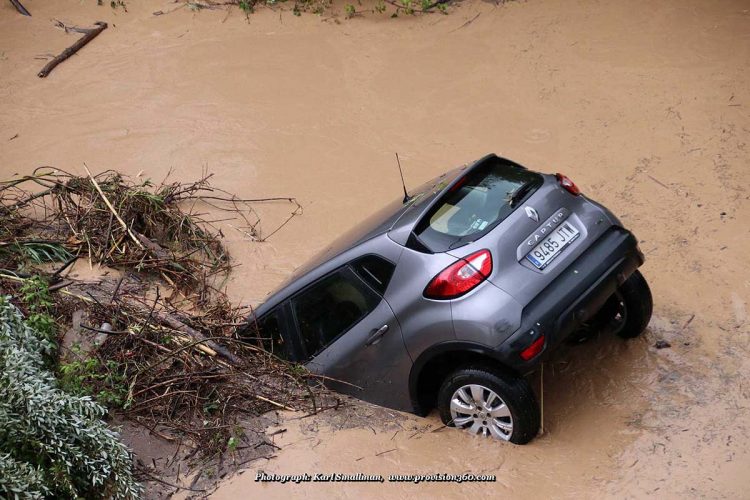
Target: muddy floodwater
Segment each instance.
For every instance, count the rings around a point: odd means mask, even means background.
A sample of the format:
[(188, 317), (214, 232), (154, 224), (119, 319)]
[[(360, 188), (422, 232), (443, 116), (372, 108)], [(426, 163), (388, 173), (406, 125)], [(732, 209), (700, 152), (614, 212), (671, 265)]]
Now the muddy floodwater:
[[(153, 12), (173, 10), (174, 2), (128, 0), (128, 13), (93, 1), (25, 0), (33, 18), (19, 16), (8, 2), (0, 2), (0, 172), (4, 179), (46, 164), (81, 174), (85, 163), (94, 173), (109, 168), (159, 181), (168, 174), (187, 181), (213, 171), (213, 184), (247, 198), (294, 195), (305, 210), (265, 243), (253, 243), (231, 225), (223, 228), (237, 265), (229, 290), (236, 302), (257, 304), (296, 268), (342, 232), (401, 193), (393, 152), (399, 152), (407, 185), (413, 187), (455, 165), (495, 152), (539, 170), (566, 173), (590, 196), (610, 207), (638, 237), (647, 260), (642, 270), (652, 288), (655, 305), (653, 322), (642, 338), (626, 342), (605, 335), (558, 353), (533, 380), (544, 401), (544, 433), (525, 447), (485, 441), (443, 428), (435, 414), (425, 419), (363, 406), (354, 424), (332, 414), (302, 419), (294, 414), (279, 415), (276, 457), (248, 464), (245, 473), (226, 479), (215, 498), (286, 498), (302, 494), (322, 498), (357, 498), (361, 496), (442, 496), (454, 498), (491, 494), (496, 497), (750, 498), (750, 324), (747, 317), (750, 298), (750, 2), (729, 0), (589, 1), (531, 0), (501, 4), (471, 0), (449, 9), (450, 13), (416, 17), (369, 13), (346, 20), (338, 3), (332, 14), (293, 16), (290, 10), (261, 9), (247, 20), (237, 9), (193, 12), (187, 7), (154, 17)], [(376, 474), (439, 473), (496, 474), (497, 483), (256, 484), (257, 470), (282, 474), (327, 472)], [(45, 79), (36, 76), (50, 54), (57, 54), (77, 37), (53, 26), (52, 19), (83, 26), (106, 20), (111, 27)], [(287, 203), (259, 206), (264, 229), (271, 230), (290, 214)], [(669, 341), (671, 348), (655, 349), (657, 340)]]

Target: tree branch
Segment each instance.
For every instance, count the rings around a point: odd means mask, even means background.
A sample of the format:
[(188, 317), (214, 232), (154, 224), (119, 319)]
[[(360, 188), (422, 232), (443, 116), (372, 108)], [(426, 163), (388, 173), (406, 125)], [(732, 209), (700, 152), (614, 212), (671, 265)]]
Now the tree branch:
[(58, 65), (73, 55), (97, 36), (105, 29), (108, 27), (107, 23), (99, 21), (95, 23), (95, 28), (83, 30), (84, 29), (76, 29), (76, 31), (84, 33), (84, 36), (77, 40), (74, 44), (67, 48), (60, 54), (46, 64), (42, 70), (38, 74), (39, 78), (44, 78)]

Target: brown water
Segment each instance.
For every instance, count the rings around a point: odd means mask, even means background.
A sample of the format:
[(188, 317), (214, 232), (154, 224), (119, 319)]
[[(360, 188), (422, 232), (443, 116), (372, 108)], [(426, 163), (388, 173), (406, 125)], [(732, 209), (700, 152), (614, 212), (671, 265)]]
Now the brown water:
[[(400, 193), (393, 152), (399, 152), (409, 187), (492, 150), (540, 170), (566, 172), (591, 196), (611, 207), (639, 235), (647, 260), (644, 270), (655, 296), (655, 318), (645, 338), (626, 343), (603, 337), (561, 354), (544, 369), (545, 434), (525, 448), (479, 441), (450, 430), (414, 433), (439, 427), (437, 420), (373, 412), (372, 427), (341, 429), (326, 419), (284, 420), (278, 457), (256, 466), (270, 472), (362, 472), (366, 473), (485, 472), (497, 474), (497, 484), (258, 485), (252, 470), (231, 480), (216, 493), (217, 499), (262, 494), (274, 498), (300, 493), (323, 497), (393, 494), (463, 496), (491, 491), (514, 496), (713, 497), (748, 498), (750, 457), (750, 331), (747, 312), (750, 290), (747, 174), (750, 161), (750, 5), (745, 1), (526, 1), (502, 5), (470, 0), (447, 15), (391, 18), (372, 14), (349, 20), (262, 10), (247, 21), (237, 10), (194, 13), (185, 8), (157, 17), (151, 12), (175, 8), (174, 3), (128, 1), (128, 13), (95, 6), (95, 1), (25, 0), (34, 18), (19, 17), (8, 2), (0, 2), (0, 172), (4, 178), (45, 164), (80, 173), (85, 162), (93, 172), (111, 168), (160, 181), (171, 168), (181, 180), (195, 179), (205, 170), (216, 173), (215, 183), (244, 197), (296, 195), (306, 211), (265, 243), (252, 243), (231, 227), (224, 228), (239, 267), (229, 289), (235, 300), (256, 305), (279, 282), (335, 236)], [(52, 18), (84, 26), (105, 19), (112, 27), (43, 80), (36, 77), (45, 55), (58, 53), (76, 37), (53, 27)], [(259, 209), (268, 230), (286, 218), (291, 207), (273, 203)], [(657, 351), (652, 347), (656, 339), (670, 340), (672, 348)]]

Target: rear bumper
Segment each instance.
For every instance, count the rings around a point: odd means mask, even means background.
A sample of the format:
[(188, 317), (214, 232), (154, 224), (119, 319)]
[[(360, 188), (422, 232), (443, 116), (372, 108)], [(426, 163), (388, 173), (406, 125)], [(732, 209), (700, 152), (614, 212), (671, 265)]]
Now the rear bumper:
[[(634, 235), (621, 227), (613, 226), (596, 241), (557, 278), (536, 297), (523, 311), (520, 328), (496, 349), (498, 356), (506, 366), (522, 373), (526, 373), (534, 369), (550, 351), (554, 349), (584, 322), (591, 318), (614, 292), (645, 260), (638, 247)], [(519, 353), (544, 334), (544, 347), (542, 353), (525, 362)]]

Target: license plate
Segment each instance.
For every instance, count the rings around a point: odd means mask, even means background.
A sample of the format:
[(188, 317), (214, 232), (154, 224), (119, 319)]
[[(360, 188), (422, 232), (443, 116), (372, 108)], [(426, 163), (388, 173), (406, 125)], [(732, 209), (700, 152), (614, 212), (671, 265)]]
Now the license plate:
[(551, 234), (544, 239), (529, 252), (526, 257), (533, 265), (540, 269), (544, 268), (553, 260), (571, 243), (580, 235), (579, 229), (565, 219), (558, 227), (553, 230)]

